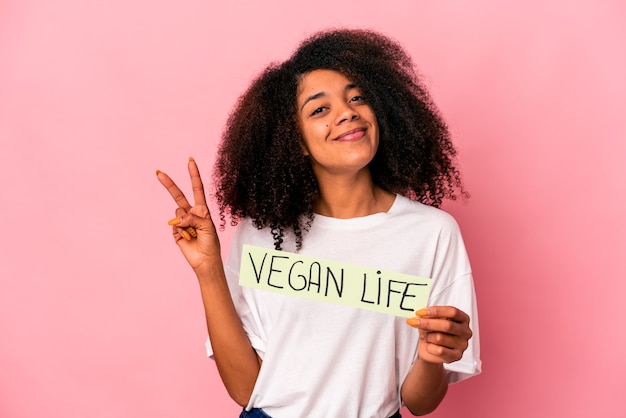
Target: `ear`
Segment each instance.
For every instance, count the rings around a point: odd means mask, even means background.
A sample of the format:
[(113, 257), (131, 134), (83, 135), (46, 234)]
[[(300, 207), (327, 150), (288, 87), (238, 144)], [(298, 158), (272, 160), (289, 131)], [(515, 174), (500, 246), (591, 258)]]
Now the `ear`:
[(301, 149), (302, 155), (306, 156), (310, 156), (310, 153), (306, 147), (306, 146), (303, 141), (301, 144)]

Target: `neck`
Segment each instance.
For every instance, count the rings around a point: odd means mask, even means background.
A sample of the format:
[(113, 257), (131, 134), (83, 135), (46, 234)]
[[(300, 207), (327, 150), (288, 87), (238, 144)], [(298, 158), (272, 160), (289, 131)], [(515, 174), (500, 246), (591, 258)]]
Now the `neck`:
[(395, 195), (384, 190), (373, 184), (369, 171), (365, 171), (359, 175), (351, 177), (333, 177), (325, 180), (318, 177), (318, 182), (320, 189), (320, 197), (316, 203), (315, 208), (315, 212), (325, 216), (343, 219), (355, 218), (388, 211), (394, 202)]

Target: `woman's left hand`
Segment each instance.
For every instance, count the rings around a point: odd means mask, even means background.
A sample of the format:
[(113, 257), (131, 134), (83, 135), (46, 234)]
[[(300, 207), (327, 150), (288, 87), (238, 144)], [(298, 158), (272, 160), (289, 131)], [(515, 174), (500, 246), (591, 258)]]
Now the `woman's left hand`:
[(472, 336), (472, 332), (469, 326), (470, 318), (466, 313), (452, 306), (432, 306), (416, 311), (416, 317), (408, 318), (407, 324), (420, 330), (420, 338), (418, 349), (418, 355), (421, 360), (432, 363), (451, 363), (460, 360), (468, 346), (469, 340)]

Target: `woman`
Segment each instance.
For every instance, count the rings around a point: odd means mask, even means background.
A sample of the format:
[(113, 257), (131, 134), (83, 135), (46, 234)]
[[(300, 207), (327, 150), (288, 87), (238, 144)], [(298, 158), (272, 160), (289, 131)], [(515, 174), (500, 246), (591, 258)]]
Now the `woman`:
[[(224, 132), (215, 171), (216, 195), (223, 225), (227, 214), (238, 226), (225, 267), (222, 263), (218, 237), (207, 207), (204, 190), (196, 163), (191, 158), (188, 166), (195, 200), (193, 206), (165, 173), (157, 172), (158, 178), (177, 203), (176, 217), (172, 220), (174, 239), (199, 279), (209, 335), (207, 351), (215, 360), (221, 377), (231, 397), (244, 408), (241, 417), (398, 417), (403, 404), (415, 415), (431, 413), (444, 398), (448, 384), (480, 372), (475, 297), (470, 267), (457, 225), (450, 216), (436, 208), (445, 197), (453, 199), (464, 194), (447, 128), (414, 71), (411, 59), (397, 43), (377, 33), (363, 30), (337, 30), (319, 33), (304, 41), (288, 61), (269, 66), (251, 85), (236, 105)], [(434, 279), (428, 306), (408, 320), (354, 308), (294, 298), (238, 286), (242, 245), (249, 244), (394, 271)]]

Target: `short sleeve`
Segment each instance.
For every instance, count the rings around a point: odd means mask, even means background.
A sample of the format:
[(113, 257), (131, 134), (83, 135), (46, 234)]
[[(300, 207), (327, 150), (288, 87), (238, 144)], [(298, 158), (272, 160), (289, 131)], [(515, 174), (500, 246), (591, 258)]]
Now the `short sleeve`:
[(470, 316), (470, 328), (472, 331), (472, 336), (461, 360), (448, 364), (443, 365), (448, 373), (448, 382), (452, 383), (460, 381), (480, 373), (481, 369), (478, 316), (476, 298), (472, 275), (468, 273), (459, 277), (448, 286), (437, 294), (432, 295), (428, 305), (435, 306), (453, 306), (461, 310)]

